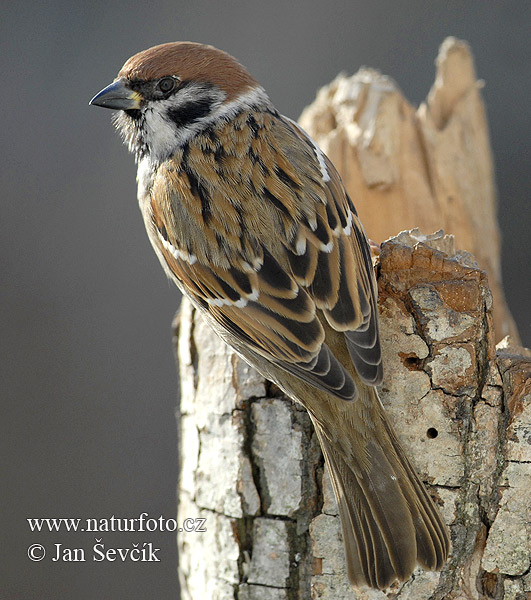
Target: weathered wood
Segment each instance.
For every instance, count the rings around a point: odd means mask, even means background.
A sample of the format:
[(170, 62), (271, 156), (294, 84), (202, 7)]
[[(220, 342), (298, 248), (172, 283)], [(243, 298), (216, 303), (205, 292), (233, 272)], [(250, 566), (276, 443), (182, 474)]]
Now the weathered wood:
[(370, 238), (379, 243), (400, 231), (417, 227), (424, 232), (442, 230), (455, 236), (457, 247), (472, 253), (481, 267), (487, 271), (494, 300), (494, 320), (498, 341), (509, 333), (516, 342), (518, 334), (504, 298), (500, 262), (500, 237), (496, 213), (496, 189), (485, 109), (481, 96), (482, 82), (476, 79), (472, 55), (467, 43), (449, 37), (442, 45), (436, 62), (437, 72), (435, 82), (425, 102), (417, 110), (408, 102), (392, 79), (372, 69), (363, 69), (351, 77), (341, 75), (319, 91), (316, 100), (301, 114), (300, 123), (318, 143), (338, 169)]

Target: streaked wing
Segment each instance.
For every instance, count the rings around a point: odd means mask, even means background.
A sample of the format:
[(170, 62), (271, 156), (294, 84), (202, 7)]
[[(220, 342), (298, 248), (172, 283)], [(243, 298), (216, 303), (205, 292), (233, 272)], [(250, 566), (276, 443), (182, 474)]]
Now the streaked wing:
[[(200, 153), (191, 148), (180, 158), (179, 169), (172, 165), (167, 169), (181, 195), (172, 200), (173, 214), (168, 214), (168, 202), (161, 206), (152, 205), (153, 225), (156, 229), (158, 250), (170, 271), (199, 307), (249, 349), (313, 385), (346, 399), (355, 398), (356, 391), (353, 379), (326, 345), (323, 325), (319, 319), (324, 316), (332, 328), (343, 333), (355, 368), (364, 381), (373, 385), (380, 382), (382, 372), (377, 322), (375, 281), (368, 243), (354, 208), (334, 167), (299, 127), (277, 115), (270, 114), (259, 123), (253, 116), (239, 118), (239, 136), (232, 152), (229, 138), (222, 139), (223, 131), (211, 132)], [(182, 233), (182, 241), (170, 238), (168, 233), (182, 230), (186, 220), (188, 231)], [(246, 220), (258, 216), (261, 223), (245, 227)], [(264, 229), (259, 241), (247, 232), (259, 230)], [(242, 154), (251, 156), (250, 164), (241, 163)], [(212, 148), (205, 160), (205, 144)], [(248, 150), (240, 146), (248, 143)]]
[(171, 251), (171, 245), (167, 242), (161, 250), (169, 267), (198, 306), (216, 320), (224, 329), (243, 342), (254, 352), (261, 355), (304, 380), (341, 398), (349, 400), (355, 397), (356, 391), (352, 378), (332, 354), (324, 341), (324, 330), (316, 314), (315, 304), (308, 293), (298, 285), (280, 266), (264, 247), (261, 248), (261, 260), (255, 271), (239, 267), (222, 268), (188, 261)]
[[(320, 167), (323, 177), (323, 186), (326, 199), (324, 209), (319, 206), (316, 211), (317, 221), (314, 233), (320, 233), (321, 244), (317, 260), (318, 267), (314, 273), (310, 257), (316, 246), (310, 239), (304, 256), (292, 259), (294, 272), (299, 280), (306, 283), (317, 306), (322, 309), (328, 322), (335, 330), (344, 332), (351, 358), (361, 379), (372, 385), (380, 385), (383, 375), (378, 327), (377, 291), (369, 244), (356, 210), (343, 185), (337, 170), (306, 133), (295, 123), (290, 121), (293, 129), (311, 150)], [(322, 248), (332, 240), (334, 244), (334, 251), (327, 253)], [(301, 229), (300, 236), (308, 238), (308, 232)], [(335, 260), (333, 252), (339, 251), (339, 261)]]

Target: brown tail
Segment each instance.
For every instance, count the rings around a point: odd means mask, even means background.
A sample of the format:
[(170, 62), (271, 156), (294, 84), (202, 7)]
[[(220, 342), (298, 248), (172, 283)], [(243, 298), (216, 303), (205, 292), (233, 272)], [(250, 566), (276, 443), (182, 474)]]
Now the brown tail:
[(373, 431), (374, 436), (368, 439), (363, 457), (355, 457), (352, 452), (346, 452), (330, 441), (319, 423), (314, 421), (338, 503), (346, 552), (348, 575), (351, 583), (381, 589), (388, 587), (395, 579), (407, 580), (418, 563), (426, 569), (441, 569), (446, 560), (449, 549), (448, 532), (437, 509), (404, 453), (396, 436), (386, 418), (376, 393), (373, 387), (374, 401), (378, 408), (373, 414), (382, 422)]

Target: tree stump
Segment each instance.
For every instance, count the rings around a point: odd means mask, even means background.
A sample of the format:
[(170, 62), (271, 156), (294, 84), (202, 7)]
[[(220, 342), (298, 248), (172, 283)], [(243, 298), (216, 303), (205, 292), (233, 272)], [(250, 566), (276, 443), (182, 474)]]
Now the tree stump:
[(482, 82), (476, 79), (472, 55), (467, 43), (449, 37), (441, 46), (437, 60), (436, 79), (426, 100), (417, 110), (406, 100), (393, 80), (372, 69), (362, 69), (352, 77), (340, 76), (320, 90), (314, 103), (303, 111), (299, 122), (326, 153), (339, 171), (369, 237), (379, 243), (402, 230), (417, 228), (428, 233), (441, 229), (455, 236), (457, 248), (471, 252), (488, 275), (494, 299), (494, 318), (497, 342), (508, 334), (518, 342), (518, 333), (505, 301), (502, 286), (500, 255), (500, 237), (496, 213), (496, 189), (485, 109), (481, 96)]
[[(442, 234), (424, 235), (417, 230), (400, 234), (383, 244), (377, 264), (384, 370), (381, 397), (406, 451), (437, 502), (453, 534), (450, 560), (441, 573), (416, 571), (411, 579), (382, 592), (352, 588), (348, 582), (336, 503), (317, 440), (306, 411), (286, 398), (220, 341), (186, 300), (182, 303), (175, 339), (180, 368), (179, 447), (180, 460), (178, 520), (204, 518), (204, 532), (184, 531), (178, 535), (182, 599), (240, 600), (447, 599), (505, 598), (513, 600), (531, 597), (530, 556), (531, 490), (531, 359), (524, 349), (508, 348), (507, 340), (496, 352), (492, 296), (502, 301), (497, 244), (478, 252), (480, 268), (468, 252), (455, 252), (454, 237)], [(399, 231), (406, 198), (416, 207), (410, 214), (417, 224), (431, 223), (436, 208), (441, 219), (431, 230), (444, 226), (452, 233), (451, 207), (459, 206), (459, 223), (468, 219), (469, 227), (497, 235), (493, 194), (483, 178), (491, 172), (485, 120), (477, 106), (477, 84), (471, 85), (464, 44), (447, 40), (440, 53), (438, 82), (424, 110), (433, 130), (419, 134), (422, 108), (415, 114), (387, 79), (382, 92), (382, 75), (366, 71), (351, 78), (359, 96), (346, 92), (347, 80), (335, 80), (333, 99), (341, 88), (355, 103), (342, 105), (361, 138), (347, 136), (348, 126), (330, 136), (328, 148), (316, 130), (312, 132), (340, 169), (372, 239), (383, 239), (374, 228), (381, 218)], [(485, 141), (480, 167), (472, 168), (474, 153), (468, 145), (479, 138)], [(498, 332), (513, 328), (507, 310), (498, 311)], [(467, 77), (446, 77), (458, 63)], [(470, 202), (468, 191), (478, 184), (481, 188)], [(453, 170), (462, 159), (468, 168)], [(407, 147), (417, 159), (407, 159)], [(303, 122), (310, 130), (308, 111)], [(455, 148), (451, 141), (463, 136)], [(476, 131), (482, 118), (483, 133)]]

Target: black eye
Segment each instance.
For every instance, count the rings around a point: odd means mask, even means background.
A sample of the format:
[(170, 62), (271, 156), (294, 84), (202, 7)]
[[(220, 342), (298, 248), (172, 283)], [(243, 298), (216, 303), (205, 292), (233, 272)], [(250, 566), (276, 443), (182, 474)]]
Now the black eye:
[(175, 78), (171, 77), (164, 77), (159, 80), (157, 84), (156, 89), (166, 95), (167, 94), (174, 90), (175, 86), (176, 86), (176, 82)]

